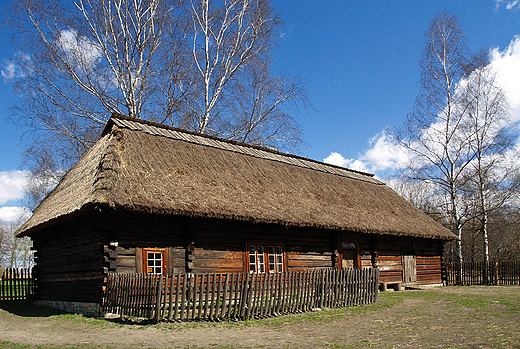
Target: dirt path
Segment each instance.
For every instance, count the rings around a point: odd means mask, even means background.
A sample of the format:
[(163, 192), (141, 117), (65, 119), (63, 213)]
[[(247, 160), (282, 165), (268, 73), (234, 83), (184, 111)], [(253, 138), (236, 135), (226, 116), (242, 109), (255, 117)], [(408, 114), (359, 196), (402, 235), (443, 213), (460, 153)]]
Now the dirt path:
[(41, 347), (120, 348), (323, 348), (357, 348), (369, 346), (379, 348), (520, 348), (520, 287), (450, 287), (427, 291), (389, 292), (380, 296), (380, 303), (371, 306), (334, 310), (241, 323), (163, 323), (156, 325), (123, 324), (87, 318), (76, 315), (56, 314), (47, 308), (14, 306), (3, 304), (0, 308), (0, 348), (35, 346)]

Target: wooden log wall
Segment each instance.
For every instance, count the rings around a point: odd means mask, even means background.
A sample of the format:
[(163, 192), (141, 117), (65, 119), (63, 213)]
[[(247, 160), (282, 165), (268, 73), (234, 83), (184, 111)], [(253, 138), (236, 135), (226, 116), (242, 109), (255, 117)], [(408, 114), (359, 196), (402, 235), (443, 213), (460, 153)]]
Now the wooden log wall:
[(415, 261), (416, 280), (413, 284), (423, 285), (428, 284), (438, 284), (442, 283), (442, 267), (443, 241), (430, 239), (410, 238), (384, 237), (382, 236), (378, 238), (376, 265), (380, 270), (380, 282), (399, 282), (404, 280), (404, 268), (403, 255), (411, 255)]
[[(246, 249), (248, 243), (276, 244), (284, 246), (286, 270), (291, 271), (332, 267), (332, 246), (329, 232), (307, 229), (289, 229), (275, 225), (255, 224), (244, 222), (222, 221), (211, 219), (199, 219), (183, 217), (135, 215), (123, 215), (117, 214), (106, 223), (105, 240), (105, 261), (112, 262), (109, 271), (121, 273), (143, 272), (142, 248), (162, 248), (167, 250), (167, 274), (187, 272), (200, 273), (236, 273), (246, 271), (248, 265)], [(109, 241), (117, 241), (117, 247), (110, 246)]]
[[(109, 269), (118, 273), (133, 272), (142, 272), (142, 248), (167, 248), (167, 274), (187, 272), (198, 273), (234, 273), (246, 271), (248, 266), (247, 253), (247, 244), (267, 244), (272, 243), (284, 245), (286, 271), (296, 271), (337, 266), (341, 257), (341, 242), (354, 243), (358, 248), (360, 268), (378, 267), (381, 271), (381, 282), (396, 282), (403, 281), (403, 254), (413, 255), (412, 263), (416, 263), (416, 273), (414, 284), (436, 284), (442, 282), (441, 271), (442, 242), (430, 239), (411, 238), (347, 232), (341, 233), (314, 229), (294, 228), (287, 228), (275, 225), (183, 217), (137, 215), (125, 215), (117, 214), (117, 219), (111, 217), (110, 230), (106, 233), (119, 243), (117, 250), (118, 259), (116, 269)], [(340, 250), (340, 259), (334, 261), (334, 250)]]
[(442, 256), (417, 256), (416, 262), (417, 278), (417, 283), (422, 284), (438, 284), (442, 283)]
[[(114, 211), (99, 211), (95, 209), (83, 215), (57, 224), (33, 236), (38, 284), (38, 299), (100, 303), (107, 272), (128, 273), (143, 272), (143, 248), (166, 248), (166, 273), (233, 273), (246, 271), (248, 265), (246, 247), (248, 243), (279, 244), (284, 247), (286, 271), (293, 271), (326, 268), (340, 265), (341, 243), (353, 241), (359, 246), (360, 267), (378, 266), (381, 271), (381, 282), (403, 280), (402, 256), (405, 250), (416, 255), (417, 271), (417, 283), (438, 283), (440, 279), (440, 267), (442, 251), (442, 242), (431, 240), (339, 232), (307, 228), (298, 228), (248, 222), (226, 221), (178, 216), (169, 216), (121, 213)], [(339, 251), (340, 256), (336, 258), (335, 251)]]
[(59, 224), (41, 234), (32, 236), (35, 253), (35, 276), (37, 280), (37, 298), (44, 300), (90, 302), (99, 303), (103, 293), (102, 286), (104, 280), (103, 269), (103, 247), (97, 226), (91, 218), (80, 218)]

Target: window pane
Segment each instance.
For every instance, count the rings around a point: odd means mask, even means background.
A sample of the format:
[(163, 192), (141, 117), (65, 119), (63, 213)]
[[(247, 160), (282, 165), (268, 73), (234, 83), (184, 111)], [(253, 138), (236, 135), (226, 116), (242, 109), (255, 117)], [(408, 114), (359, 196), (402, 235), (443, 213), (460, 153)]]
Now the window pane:
[(256, 246), (252, 245), (250, 245), (249, 248), (249, 252), (250, 254), (254, 254), (256, 251)]
[(264, 251), (264, 246), (258, 246), (257, 250), (259, 254), (262, 253), (263, 255)]
[(144, 262), (146, 269), (145, 269), (147, 273), (160, 274), (163, 272), (164, 260), (163, 261), (164, 255), (162, 251), (162, 250), (157, 251), (159, 250), (147, 251), (145, 250), (146, 261), (144, 261)]

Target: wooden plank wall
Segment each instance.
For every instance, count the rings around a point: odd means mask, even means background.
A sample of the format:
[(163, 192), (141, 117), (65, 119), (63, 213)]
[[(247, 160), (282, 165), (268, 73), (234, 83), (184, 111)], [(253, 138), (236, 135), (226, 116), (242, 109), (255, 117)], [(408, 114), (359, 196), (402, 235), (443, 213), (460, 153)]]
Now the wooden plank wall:
[(417, 264), (416, 268), (417, 272), (417, 282), (421, 284), (438, 284), (442, 283), (442, 260), (441, 256), (417, 256)]
[(37, 295), (38, 299), (66, 301), (99, 302), (102, 296), (103, 270), (102, 264), (103, 248), (100, 241), (100, 235), (91, 219), (78, 219), (56, 225), (52, 229), (33, 237), (35, 253), (36, 275), (38, 286)]
[(380, 270), (380, 282), (396, 282), (403, 281), (403, 254), (414, 255), (416, 262), (416, 284), (438, 284), (442, 283), (442, 264), (443, 242), (438, 240), (413, 238), (402, 238), (380, 237), (378, 242), (377, 259), (376, 257), (377, 266)]
[[(441, 283), (441, 268), (442, 242), (435, 240), (343, 232), (324, 231), (315, 229), (291, 228), (258, 223), (223, 221), (212, 219), (199, 219), (187, 217), (150, 216), (137, 215), (118, 215), (117, 219), (111, 219), (109, 235), (119, 242), (117, 269), (110, 271), (125, 272), (143, 272), (139, 269), (142, 264), (142, 248), (168, 248), (167, 270), (168, 274), (185, 272), (202, 273), (233, 273), (245, 271), (248, 264), (246, 250), (247, 243), (279, 243), (284, 246), (287, 271), (297, 271), (316, 268), (325, 268), (334, 266), (333, 251), (340, 248), (342, 242), (354, 243), (359, 247), (361, 268), (376, 266), (381, 270), (381, 282), (403, 281), (403, 253), (416, 255), (417, 284)], [(186, 248), (190, 244), (194, 247), (187, 252)]]
[[(242, 222), (221, 221), (213, 219), (198, 219), (185, 217), (154, 216), (152, 220), (149, 216), (134, 214), (136, 215), (120, 215), (106, 224), (106, 244), (110, 241), (117, 241), (118, 247), (105, 246), (105, 260), (113, 262), (108, 271), (120, 273), (142, 272), (142, 248), (167, 248), (167, 274), (187, 272), (200, 273), (235, 273), (245, 271), (248, 264), (246, 250), (247, 243), (270, 243), (283, 244), (285, 251), (287, 271), (292, 271), (316, 268), (332, 267), (332, 246), (329, 232), (307, 229), (288, 229), (280, 226)], [(188, 245), (194, 246), (187, 252)]]

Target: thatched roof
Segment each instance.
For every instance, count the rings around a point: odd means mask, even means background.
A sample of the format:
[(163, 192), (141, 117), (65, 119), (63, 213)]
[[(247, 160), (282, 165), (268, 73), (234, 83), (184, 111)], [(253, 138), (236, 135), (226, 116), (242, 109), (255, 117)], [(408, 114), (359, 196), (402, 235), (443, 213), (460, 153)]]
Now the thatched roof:
[(80, 213), (87, 206), (106, 206), (125, 211), (249, 221), (280, 224), (288, 226), (311, 227), (368, 233), (451, 239), (455, 236), (371, 175), (263, 148), (246, 145), (117, 115), (113, 115), (101, 138), (69, 172), (35, 210), (33, 216), (16, 232), (20, 236), (29, 235), (58, 220)]

